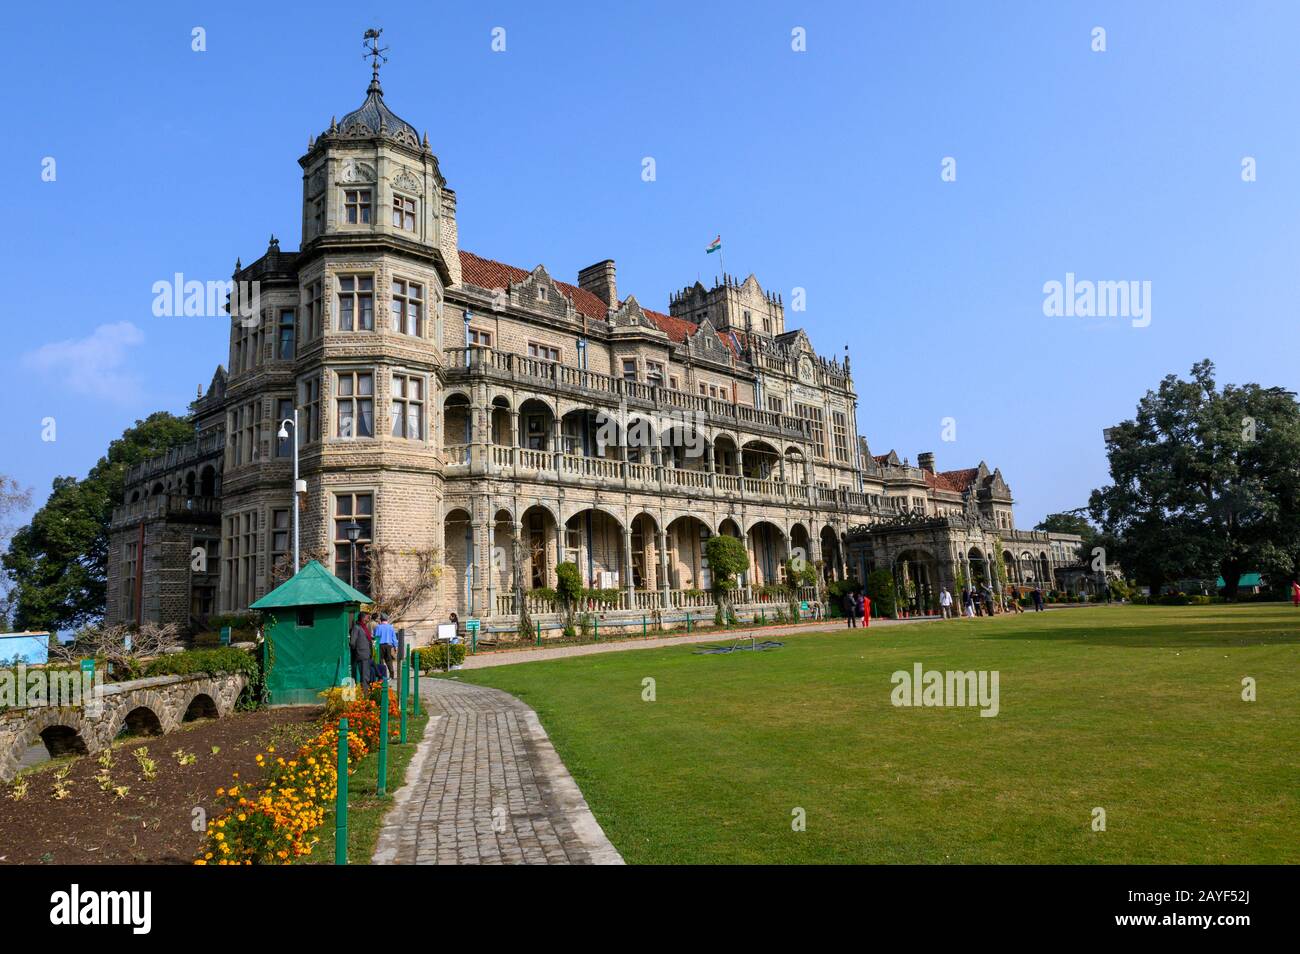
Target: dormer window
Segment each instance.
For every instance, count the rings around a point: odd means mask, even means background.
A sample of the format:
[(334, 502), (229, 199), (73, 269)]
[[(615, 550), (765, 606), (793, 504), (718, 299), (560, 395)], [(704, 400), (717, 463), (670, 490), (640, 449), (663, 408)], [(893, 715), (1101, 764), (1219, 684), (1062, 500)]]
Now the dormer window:
[(345, 220), (349, 224), (371, 224), (372, 193), (370, 189), (358, 189), (356, 190), (345, 190), (344, 199)]
[(548, 290), (545, 286), (540, 286), (536, 289), (537, 295), (537, 301), (544, 302), (548, 301)]
[(395, 194), (393, 198), (392, 215), (392, 226), (405, 231), (416, 232), (416, 200)]

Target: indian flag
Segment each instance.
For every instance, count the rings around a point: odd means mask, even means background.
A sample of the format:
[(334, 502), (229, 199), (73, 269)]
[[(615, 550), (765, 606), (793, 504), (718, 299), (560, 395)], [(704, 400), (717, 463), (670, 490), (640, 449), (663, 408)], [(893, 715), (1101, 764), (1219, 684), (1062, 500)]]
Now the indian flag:
[(721, 250), (721, 239), (719, 234), (706, 248), (706, 253), (710, 254)]

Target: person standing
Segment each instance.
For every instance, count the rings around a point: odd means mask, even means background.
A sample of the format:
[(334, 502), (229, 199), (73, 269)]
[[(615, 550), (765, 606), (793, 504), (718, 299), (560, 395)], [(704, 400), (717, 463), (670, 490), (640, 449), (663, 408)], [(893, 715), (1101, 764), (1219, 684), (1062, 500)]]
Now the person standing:
[(1041, 612), (1043, 609), (1043, 597), (1041, 589), (1036, 586), (1032, 592), (1034, 607), (1036, 612)]
[(941, 588), (939, 598), (942, 618), (947, 619), (952, 617), (952, 596), (945, 586)]
[(382, 665), (386, 668), (390, 679), (394, 680), (398, 679), (398, 641), (395, 629), (391, 624), (386, 613), (380, 613), (380, 622), (375, 629), (375, 638), (378, 642)]
[(848, 628), (856, 628), (857, 605), (853, 593), (850, 591), (845, 593), (842, 602), (842, 607), (846, 615)]
[(1300, 607), (1300, 581), (1292, 581), (1292, 594), (1294, 607)]
[(349, 636), (349, 644), (352, 666), (353, 680), (359, 686), (363, 687), (368, 686), (371, 681), (371, 644), (369, 636), (364, 624), (367, 617), (367, 613), (361, 613), (354, 622), (351, 628)]
[(983, 600), (986, 616), (991, 617), (994, 615), (994, 602), (992, 589), (986, 585), (982, 589)]
[(861, 591), (856, 592), (856, 607), (857, 613), (862, 622), (863, 628), (869, 627), (870, 619), (870, 599)]

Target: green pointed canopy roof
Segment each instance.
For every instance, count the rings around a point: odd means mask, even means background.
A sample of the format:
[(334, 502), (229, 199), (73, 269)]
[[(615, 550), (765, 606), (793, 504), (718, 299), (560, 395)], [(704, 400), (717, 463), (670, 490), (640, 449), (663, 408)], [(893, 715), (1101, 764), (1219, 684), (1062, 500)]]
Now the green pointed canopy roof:
[(306, 565), (291, 578), (251, 605), (251, 609), (265, 609), (314, 605), (331, 605), (345, 603), (368, 604), (372, 602), (370, 598), (333, 575), (317, 561), (313, 560)]

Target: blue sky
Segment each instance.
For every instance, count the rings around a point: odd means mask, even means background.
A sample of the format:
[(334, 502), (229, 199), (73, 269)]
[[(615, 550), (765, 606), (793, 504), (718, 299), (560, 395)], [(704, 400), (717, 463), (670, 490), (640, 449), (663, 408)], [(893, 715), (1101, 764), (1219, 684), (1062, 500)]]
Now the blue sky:
[[(2, 63), (10, 147), (3, 152), (10, 239), (5, 256), (0, 379), (9, 413), (0, 416), (1, 468), (44, 498), (54, 475), (83, 475), (124, 426), (158, 408), (180, 412), (225, 356), (227, 329), (218, 318), (154, 318), (151, 285), (179, 271), (199, 280), (228, 278), (236, 257), (255, 259), (273, 232), (292, 249), (300, 236), (300, 157), (309, 137), (361, 102), (369, 75), (359, 43), (366, 26), (382, 25), (391, 56), (382, 76), (388, 105), (428, 136), (458, 201), (461, 247), (574, 282), (578, 268), (607, 257), (617, 260), (619, 292), (666, 311), (669, 292), (718, 271), (704, 244), (721, 232), (727, 268), (784, 294), (805, 287), (808, 311), (786, 316), (829, 355), (849, 347), (860, 397), (859, 424), (875, 452), (935, 450), (941, 470), (989, 462), (1011, 481), (1021, 527), (1052, 511), (1080, 506), (1107, 476), (1100, 430), (1130, 415), (1144, 389), (1208, 356), (1222, 380), (1296, 387), (1296, 261), (1300, 246), (1300, 130), (1296, 108), (1298, 3), (898, 3), (311, 4), (179, 3), (26, 8), (21, 34), (37, 42), (10, 42)], [(1070, 272), (1082, 279), (1151, 281), (1151, 323), (1043, 315), (1043, 285)], [(940, 181), (943, 157), (956, 158), (957, 181)], [(956, 418), (956, 442), (941, 441), (942, 418)], [(191, 51), (193, 27), (205, 28), (207, 52)], [(491, 51), (492, 28), (505, 27), (506, 52)], [(1255, 158), (1258, 181), (1242, 182), (1243, 157)], [(42, 418), (56, 418), (57, 441), (42, 441)], [(657, 181), (641, 181), (644, 156), (655, 157)], [(791, 50), (793, 28), (806, 29), (807, 52)], [(57, 180), (41, 181), (43, 158), (56, 159)], [(1091, 50), (1096, 26), (1106, 29), (1106, 52)]]

